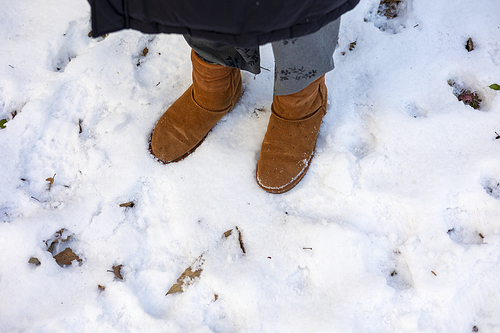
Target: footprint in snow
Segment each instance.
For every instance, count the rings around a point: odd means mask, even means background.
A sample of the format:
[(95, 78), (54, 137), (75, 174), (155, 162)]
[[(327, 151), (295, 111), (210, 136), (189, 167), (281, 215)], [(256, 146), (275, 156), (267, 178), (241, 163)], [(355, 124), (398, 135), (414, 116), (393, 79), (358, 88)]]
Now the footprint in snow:
[(483, 180), (482, 185), (486, 192), (488, 194), (494, 198), (500, 200), (500, 181), (498, 181), (494, 179), (487, 179)]
[(378, 131), (378, 125), (374, 119), (365, 115), (352, 120), (352, 121), (338, 128), (338, 139), (346, 149), (352, 153), (357, 159), (362, 159), (374, 151), (375, 151), (377, 145), (376, 134)]
[(428, 111), (426, 109), (422, 108), (414, 101), (408, 101), (403, 105), (403, 109), (405, 113), (414, 118), (419, 118), (423, 117), (425, 118), (427, 117), (427, 113)]
[(51, 52), (51, 62), (52, 70), (56, 72), (64, 72), (69, 63), (79, 55), (79, 49), (88, 45), (89, 41), (88, 32), (86, 32), (85, 27), (81, 22), (73, 21), (69, 25), (68, 29), (58, 41), (56, 41), (57, 45)]
[(451, 240), (458, 244), (462, 245), (466, 245), (483, 244), (483, 235), (475, 229), (475, 225), (471, 221), (470, 212), (466, 208), (462, 207), (447, 207), (444, 213), (444, 220), (448, 226), (447, 233)]
[(408, 266), (403, 256), (399, 250), (395, 250), (391, 258), (391, 264), (383, 268), (383, 273), (386, 278), (387, 285), (397, 290), (405, 290), (411, 288), (413, 285), (413, 280), (412, 275)]
[(376, 1), (366, 15), (364, 21), (373, 23), (379, 30), (389, 33), (395, 34), (400, 32), (407, 27), (408, 23), (407, 21), (409, 9), (411, 8), (412, 0), (381, 0), (380, 2)]
[(458, 244), (465, 245), (478, 244), (482, 244), (484, 240), (482, 240), (484, 236), (480, 233), (473, 230), (471, 228), (467, 228), (463, 226), (458, 225), (458, 226), (452, 228), (447, 231), (447, 233), (451, 240)]
[(489, 87), (489, 84), (476, 79), (474, 75), (467, 73), (460, 73), (460, 75), (454, 75), (447, 81), (449, 86), (452, 88), (452, 93), (457, 99), (459, 101), (475, 110), (486, 112), (490, 111), (492, 108), (492, 102), (496, 97), (497, 92)]

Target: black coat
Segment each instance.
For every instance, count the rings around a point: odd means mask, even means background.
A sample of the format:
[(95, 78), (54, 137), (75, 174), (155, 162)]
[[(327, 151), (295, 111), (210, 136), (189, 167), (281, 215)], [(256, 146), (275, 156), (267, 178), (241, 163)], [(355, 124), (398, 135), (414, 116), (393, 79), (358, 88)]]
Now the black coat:
[(359, 0), (89, 0), (92, 8), (92, 35), (96, 37), (108, 33), (129, 28), (141, 31), (145, 33), (173, 33), (186, 34), (236, 46), (245, 47), (261, 45), (269, 42), (306, 35), (315, 32), (344, 13), (355, 7)]

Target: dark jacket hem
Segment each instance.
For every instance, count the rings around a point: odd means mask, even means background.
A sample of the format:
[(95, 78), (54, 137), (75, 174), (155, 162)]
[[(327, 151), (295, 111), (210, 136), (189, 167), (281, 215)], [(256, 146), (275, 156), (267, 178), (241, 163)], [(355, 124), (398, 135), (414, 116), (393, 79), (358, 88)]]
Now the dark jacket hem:
[(348, 0), (340, 6), (313, 21), (305, 20), (300, 23), (284, 29), (268, 29), (264, 32), (251, 31), (237, 34), (221, 33), (207, 29), (205, 30), (186, 27), (177, 27), (155, 22), (146, 22), (135, 18), (129, 15), (126, 5), (127, 1), (119, 1), (121, 6), (111, 5), (108, 1), (96, 0), (89, 0), (92, 7), (92, 36), (97, 37), (110, 33), (125, 29), (134, 29), (148, 34), (167, 33), (173, 33), (186, 35), (190, 35), (197, 38), (202, 38), (230, 45), (241, 47), (254, 47), (275, 41), (292, 38), (296, 38), (316, 32), (321, 28), (356, 6), (359, 0)]

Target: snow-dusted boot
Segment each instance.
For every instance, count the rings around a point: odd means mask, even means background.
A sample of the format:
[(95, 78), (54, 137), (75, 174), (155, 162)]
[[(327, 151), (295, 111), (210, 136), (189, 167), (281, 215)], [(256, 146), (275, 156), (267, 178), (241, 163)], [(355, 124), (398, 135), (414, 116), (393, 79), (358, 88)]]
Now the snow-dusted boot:
[(322, 119), (326, 113), (327, 101), (327, 90), (324, 75), (300, 91), (291, 95), (273, 96), (272, 110), (267, 130), (263, 141), (257, 166), (256, 177), (258, 185), (269, 193), (282, 193), (290, 190), (299, 183), (307, 171), (314, 153), (317, 138)]
[(171, 105), (158, 121), (152, 133), (150, 150), (161, 162), (166, 163), (177, 162), (191, 154), (201, 143), (210, 130), (226, 113), (232, 109), (241, 96), (242, 90), (242, 84), (240, 70), (219, 65), (205, 63), (193, 50), (191, 56), (193, 71), (193, 83), (176, 102)]

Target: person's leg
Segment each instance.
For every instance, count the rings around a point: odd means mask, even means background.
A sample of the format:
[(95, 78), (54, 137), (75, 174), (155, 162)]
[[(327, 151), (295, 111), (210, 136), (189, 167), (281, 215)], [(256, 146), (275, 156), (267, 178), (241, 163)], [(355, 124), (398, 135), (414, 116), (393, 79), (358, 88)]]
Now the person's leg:
[(334, 68), (333, 55), (337, 43), (340, 23), (340, 17), (313, 34), (302, 37), (292, 39), (288, 39), (272, 43), (272, 46), (275, 59), (275, 71), (274, 94), (278, 96), (291, 94), (299, 92), (311, 83), (333, 69)]
[(184, 38), (189, 45), (201, 59), (208, 63), (221, 65), (234, 68), (238, 68), (256, 74), (260, 74), (260, 57), (259, 48), (241, 48), (232, 46), (199, 38), (195, 38), (190, 36), (185, 35)]
[(275, 71), (275, 83), (273, 100), (268, 128), (263, 141), (257, 166), (256, 175), (257, 182), (261, 188), (271, 193), (282, 193), (290, 190), (298, 184), (307, 171), (314, 153), (317, 138), (322, 119), (326, 113), (327, 97), (327, 89), (325, 83), (324, 74), (333, 69), (333, 54), (337, 41), (340, 18), (312, 35), (273, 43), (276, 64)]

